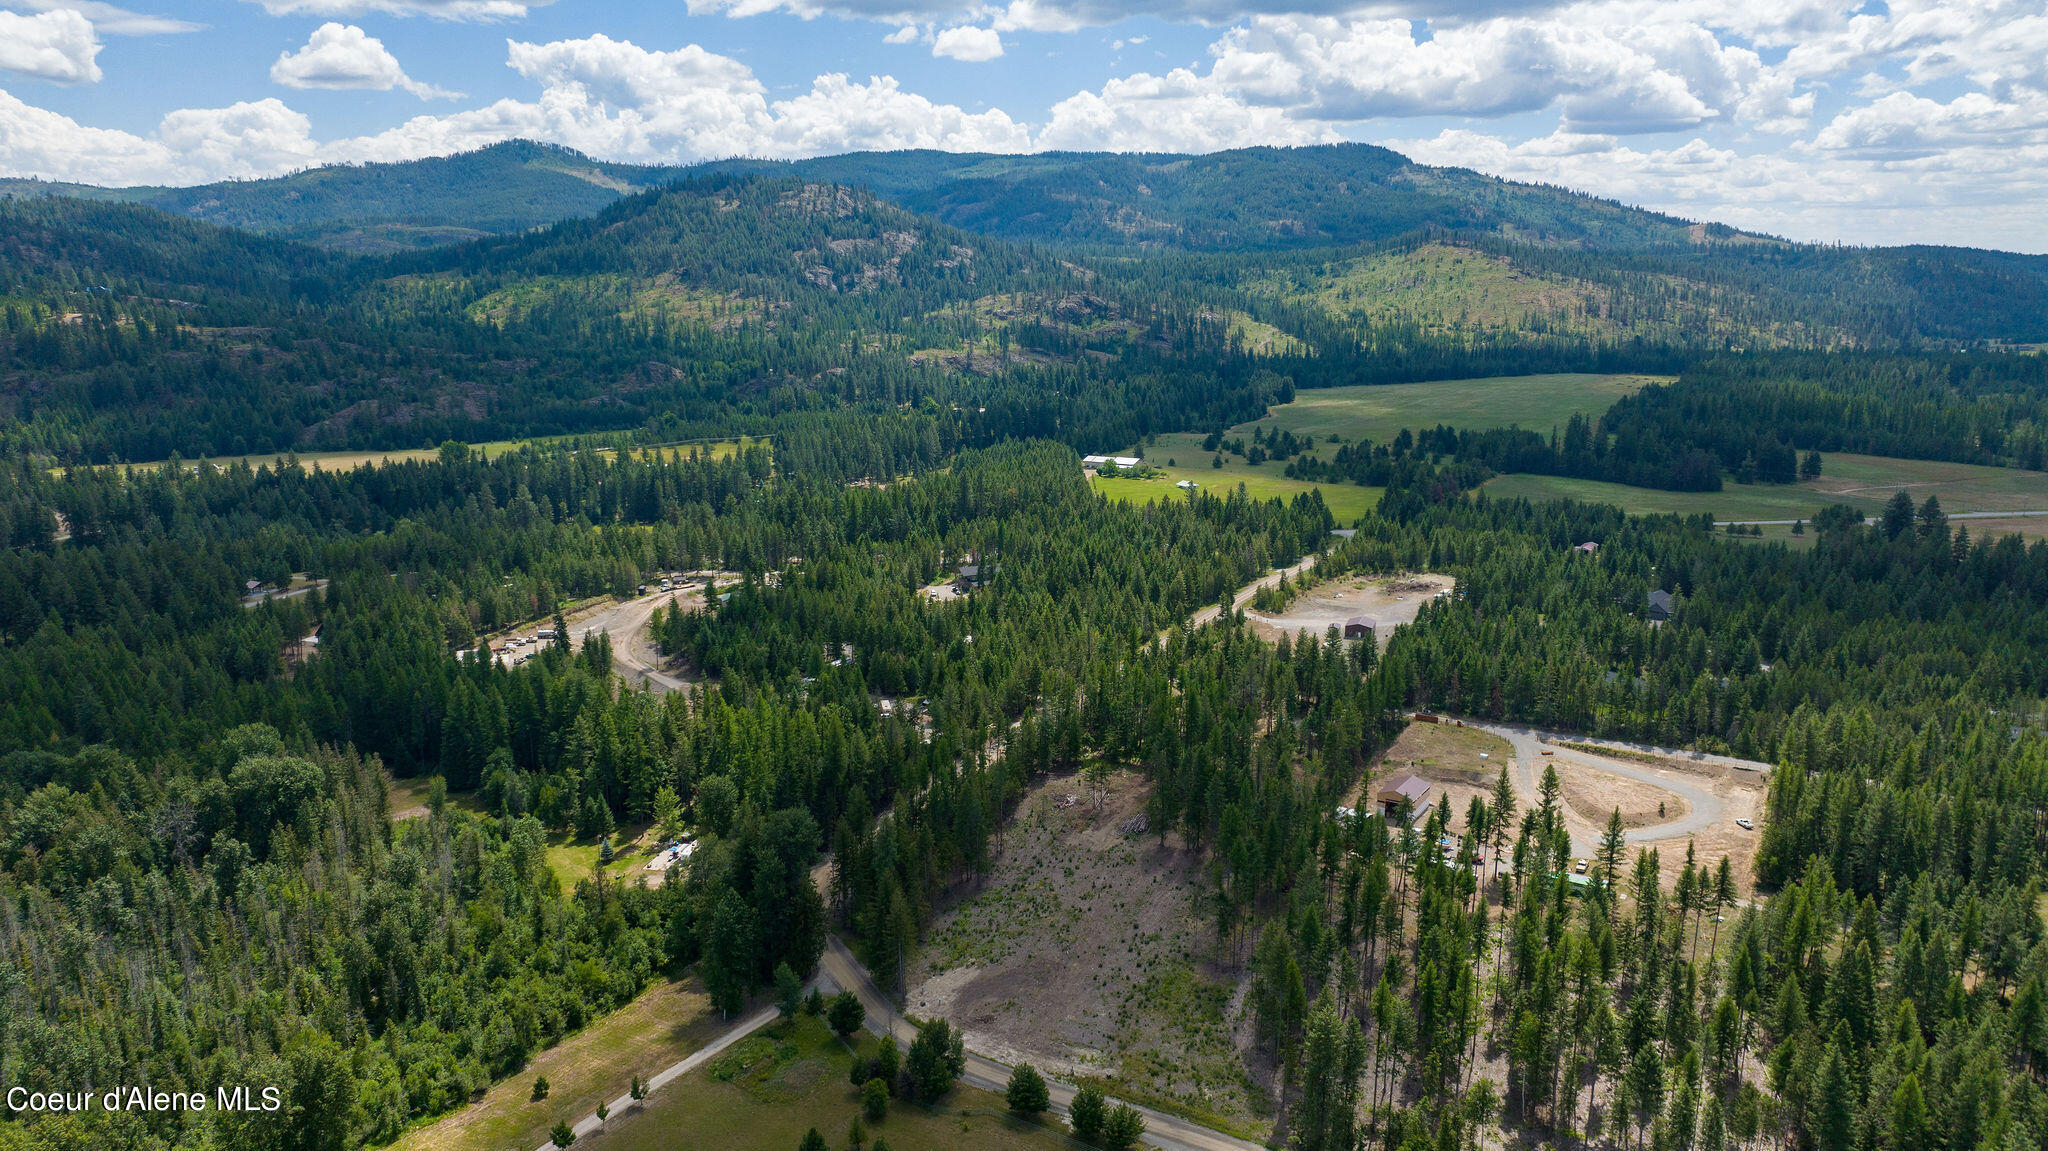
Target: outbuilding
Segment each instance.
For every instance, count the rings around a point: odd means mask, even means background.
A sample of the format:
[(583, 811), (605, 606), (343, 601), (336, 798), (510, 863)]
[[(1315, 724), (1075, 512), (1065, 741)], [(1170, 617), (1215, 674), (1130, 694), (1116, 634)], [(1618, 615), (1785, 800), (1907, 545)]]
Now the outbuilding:
[(1663, 589), (1655, 589), (1648, 594), (1648, 619), (1655, 624), (1670, 620), (1672, 609), (1672, 595)]
[(1375, 797), (1381, 808), (1383, 815), (1390, 817), (1395, 815), (1404, 801), (1410, 804), (1417, 819), (1428, 810), (1431, 787), (1429, 782), (1413, 774), (1404, 774), (1388, 780), (1380, 786)]
[(1343, 638), (1348, 639), (1369, 639), (1376, 637), (1377, 627), (1377, 620), (1363, 614), (1347, 618), (1343, 626)]

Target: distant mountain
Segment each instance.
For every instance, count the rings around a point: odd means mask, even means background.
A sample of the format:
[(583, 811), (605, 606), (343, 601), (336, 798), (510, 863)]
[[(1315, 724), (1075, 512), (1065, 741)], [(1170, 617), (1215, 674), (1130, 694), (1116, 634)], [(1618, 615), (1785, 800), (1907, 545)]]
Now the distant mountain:
[(0, 195), (33, 196), (58, 195), (141, 204), (181, 216), (350, 252), (377, 253), (433, 247), (489, 235), (521, 231), (569, 218), (589, 216), (622, 197), (675, 179), (679, 170), (596, 161), (568, 148), (515, 140), (469, 153), (399, 163), (326, 166), (272, 179), (227, 182), (183, 188), (155, 187), (108, 188), (17, 179), (0, 180)]
[(1000, 155), (912, 151), (852, 154), (789, 162), (730, 160), (679, 168), (608, 163), (553, 145), (513, 141), (462, 154), (400, 163), (321, 167), (282, 177), (180, 188), (107, 188), (26, 180), (0, 180), (0, 194), (73, 196), (136, 203), (220, 224), (357, 252), (428, 247), (592, 214), (620, 197), (694, 175), (743, 172), (862, 186), (899, 205), (983, 234), (1064, 244), (1192, 251), (1269, 250), (1376, 242), (1431, 227), (1552, 243), (1621, 247), (1684, 241), (1697, 231), (1688, 222), (1559, 189), (1511, 183), (1465, 170), (1423, 167), (1387, 149), (1358, 143), (1294, 149), (1258, 148), (1203, 155), (1067, 153)]

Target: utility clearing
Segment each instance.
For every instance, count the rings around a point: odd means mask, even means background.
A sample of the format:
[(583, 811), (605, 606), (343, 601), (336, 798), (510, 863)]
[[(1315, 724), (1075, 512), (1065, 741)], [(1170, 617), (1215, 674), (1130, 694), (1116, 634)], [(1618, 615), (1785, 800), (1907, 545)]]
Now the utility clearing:
[(1270, 1088), (1248, 1069), (1237, 1019), (1247, 977), (1240, 969), (1215, 965), (1213, 924), (1204, 915), (1201, 857), (1142, 829), (1149, 788), (1135, 773), (1114, 772), (1099, 795), (1078, 776), (1057, 777), (1028, 792), (1004, 838), (1002, 856), (984, 886), (939, 915), (913, 970), (906, 1011), (921, 1018), (943, 1016), (965, 1030), (967, 1048), (1006, 1063), (1030, 1063), (1059, 1077), (1109, 1079), (1116, 1095), (1263, 1137), (1270, 1132)]

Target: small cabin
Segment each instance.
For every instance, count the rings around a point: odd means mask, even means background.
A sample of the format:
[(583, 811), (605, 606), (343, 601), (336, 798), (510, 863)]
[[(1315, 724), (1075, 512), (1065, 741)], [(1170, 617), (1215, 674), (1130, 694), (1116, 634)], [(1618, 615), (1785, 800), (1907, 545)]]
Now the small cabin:
[(1377, 621), (1373, 617), (1361, 615), (1348, 618), (1343, 625), (1343, 638), (1351, 640), (1375, 638), (1377, 630)]
[(1599, 546), (1598, 542), (1589, 541), (1577, 545), (1574, 550), (1578, 552), (1590, 555), (1597, 553)]
[(1647, 601), (1648, 619), (1656, 624), (1670, 620), (1672, 609), (1672, 597), (1668, 591), (1657, 589), (1649, 593)]
[(1403, 801), (1408, 802), (1418, 819), (1428, 807), (1431, 785), (1421, 777), (1411, 774), (1404, 774), (1390, 779), (1381, 785), (1375, 796), (1384, 816), (1391, 817), (1397, 813)]

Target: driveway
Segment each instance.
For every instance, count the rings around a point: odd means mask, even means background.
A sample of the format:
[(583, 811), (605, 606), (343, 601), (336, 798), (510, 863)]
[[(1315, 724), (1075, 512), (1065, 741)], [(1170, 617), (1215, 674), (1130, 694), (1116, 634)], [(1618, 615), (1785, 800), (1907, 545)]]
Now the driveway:
[[(1689, 837), (1721, 823), (1725, 813), (1722, 799), (1671, 771), (1591, 755), (1549, 743), (1544, 732), (1526, 726), (1466, 720), (1467, 725), (1506, 738), (1513, 747), (1517, 767), (1510, 775), (1524, 803), (1534, 807), (1540, 794), (1535, 766), (1544, 759), (1563, 760), (1645, 783), (1679, 794), (1691, 805), (1691, 811), (1679, 819), (1626, 831), (1624, 837), (1627, 843), (1641, 843)], [(1616, 747), (1700, 762), (1711, 762), (1744, 770), (1767, 770), (1768, 765), (1746, 760), (1602, 740)], [(1592, 857), (1596, 845), (1574, 833), (1572, 847), (1575, 857)], [(1572, 742), (1592, 742), (1574, 734)]]

